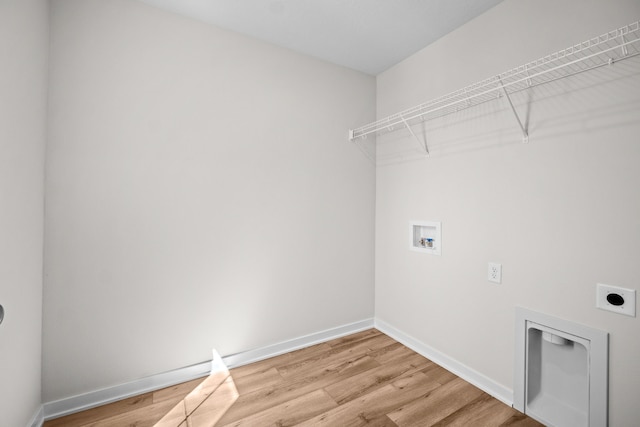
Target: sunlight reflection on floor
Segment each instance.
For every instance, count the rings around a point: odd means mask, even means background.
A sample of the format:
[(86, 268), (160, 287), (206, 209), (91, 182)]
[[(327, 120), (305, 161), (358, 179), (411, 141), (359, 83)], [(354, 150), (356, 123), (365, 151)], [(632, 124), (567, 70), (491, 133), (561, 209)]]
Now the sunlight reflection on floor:
[(213, 349), (212, 371), (210, 375), (164, 416), (155, 426), (160, 427), (205, 427), (214, 426), (218, 421), (234, 403), (238, 399), (239, 395), (233, 379), (218, 353)]

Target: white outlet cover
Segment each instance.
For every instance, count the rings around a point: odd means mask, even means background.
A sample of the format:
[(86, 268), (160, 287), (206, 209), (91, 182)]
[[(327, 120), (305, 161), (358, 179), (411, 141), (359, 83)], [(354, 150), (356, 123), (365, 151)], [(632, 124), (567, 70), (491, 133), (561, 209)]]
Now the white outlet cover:
[[(629, 289), (603, 284), (597, 284), (596, 301), (596, 307), (598, 308), (616, 313), (634, 317), (636, 316), (636, 291)], [(608, 299), (613, 294), (617, 294), (625, 301), (620, 305), (611, 304)]]
[(499, 284), (501, 283), (501, 265), (502, 264), (489, 262), (488, 265), (488, 281)]

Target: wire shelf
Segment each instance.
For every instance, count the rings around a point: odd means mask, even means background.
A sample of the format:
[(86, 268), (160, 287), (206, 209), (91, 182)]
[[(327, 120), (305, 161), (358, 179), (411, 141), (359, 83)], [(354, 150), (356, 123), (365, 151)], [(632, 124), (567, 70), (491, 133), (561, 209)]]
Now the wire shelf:
[[(420, 121), (426, 121), (469, 108), (506, 95), (510, 102), (510, 95), (523, 90), (627, 59), (640, 54), (640, 20), (629, 25), (609, 32), (538, 59), (432, 100), (355, 129), (349, 131), (349, 139), (353, 141), (371, 134), (407, 128), (411, 131), (411, 126)], [(522, 133), (528, 138), (525, 128)]]

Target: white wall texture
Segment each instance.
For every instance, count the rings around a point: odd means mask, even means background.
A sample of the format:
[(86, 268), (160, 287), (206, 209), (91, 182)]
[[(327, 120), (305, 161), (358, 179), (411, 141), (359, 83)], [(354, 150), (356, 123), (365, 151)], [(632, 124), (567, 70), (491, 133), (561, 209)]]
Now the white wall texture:
[(48, 2), (44, 0), (3, 0), (0, 5), (0, 118), (0, 302), (5, 308), (5, 318), (0, 327), (0, 424), (8, 426), (25, 426), (40, 406), (42, 290), (42, 256), (43, 244), (44, 162), (46, 127), (48, 36)]
[(46, 402), (208, 360), (211, 348), (226, 356), (374, 316), (374, 166), (347, 139), (347, 130), (355, 124), (369, 122), (375, 117), (375, 78), (297, 54), (132, 1), (59, 0), (52, 3), (49, 149), (47, 154), (43, 395)]
[[(376, 317), (506, 387), (512, 389), (514, 362), (514, 307), (518, 305), (610, 332), (610, 426), (619, 427), (637, 425), (640, 415), (637, 397), (640, 393), (640, 320), (595, 309), (596, 282), (640, 290), (640, 192), (640, 142), (640, 61), (636, 58), (606, 68), (568, 78), (513, 97), (519, 113), (528, 120), (530, 144), (522, 144), (518, 126), (504, 98), (425, 124), (432, 157), (417, 159), (411, 151), (418, 145), (404, 130), (378, 138), (379, 163), (376, 193)], [(599, 0), (508, 0), (377, 77), (377, 113), (379, 118), (442, 95), (639, 19), (640, 3), (634, 0), (603, 1)], [(409, 251), (409, 220), (442, 221), (442, 257)], [(503, 264), (502, 285), (487, 282), (487, 262)]]

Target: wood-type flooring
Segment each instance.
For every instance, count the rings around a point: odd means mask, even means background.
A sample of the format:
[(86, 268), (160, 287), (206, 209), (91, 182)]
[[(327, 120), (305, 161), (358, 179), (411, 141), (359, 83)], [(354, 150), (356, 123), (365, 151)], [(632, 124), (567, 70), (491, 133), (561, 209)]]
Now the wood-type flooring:
[(537, 427), (543, 425), (508, 406), (375, 329), (365, 331), (258, 362), (222, 372), (212, 372), (211, 376), (181, 384), (46, 422), (43, 427), (143, 427), (147, 426), (176, 427), (232, 426), (236, 427), (335, 426), (403, 427), (407, 426), (522, 427)]

